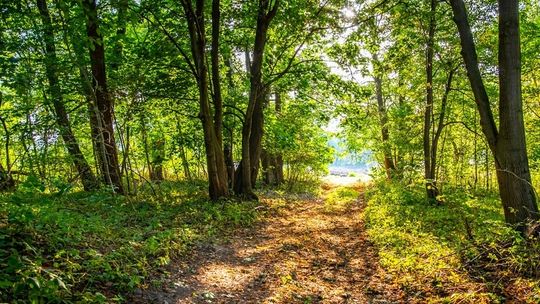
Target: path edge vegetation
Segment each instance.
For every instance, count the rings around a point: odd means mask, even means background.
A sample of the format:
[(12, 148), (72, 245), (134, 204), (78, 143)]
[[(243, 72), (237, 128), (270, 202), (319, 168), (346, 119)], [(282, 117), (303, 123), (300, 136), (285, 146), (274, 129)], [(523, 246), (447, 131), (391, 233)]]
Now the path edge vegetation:
[[(497, 4), (459, 0), (443, 2), (414, 0), (364, 3), (337, 0), (309, 1), (258, 0), (251, 2), (187, 0), (134, 1), (130, 0), (28, 1), (5, 0), (0, 11), (0, 121), (3, 147), (0, 164), (0, 266), (0, 288), (3, 298), (41, 302), (40, 294), (68, 294), (68, 284), (81, 291), (75, 277), (87, 270), (104, 273), (88, 286), (117, 282), (120, 289), (138, 285), (149, 259), (167, 262), (160, 250), (181, 252), (187, 232), (198, 226), (185, 216), (199, 217), (206, 224), (194, 235), (219, 234), (227, 224), (245, 224), (252, 219), (260, 185), (271, 185), (292, 191), (319, 180), (333, 159), (342, 157), (328, 146), (329, 137), (338, 137), (358, 159), (365, 152), (384, 169), (373, 168), (373, 176), (386, 175), (375, 187), (390, 193), (376, 193), (368, 213), (372, 230), (387, 228), (399, 238), (385, 241), (372, 234), (381, 249), (396, 249), (414, 239), (427, 238), (438, 250), (460, 256), (458, 276), (501, 275), (509, 286), (486, 286), (486, 296), (506, 294), (516, 281), (504, 271), (513, 271), (533, 284), (538, 276), (537, 252), (540, 216), (535, 188), (540, 160), (538, 103), (538, 37), (540, 7), (532, 0), (497, 0)], [(403, 231), (375, 216), (388, 211), (389, 219), (403, 220), (396, 211), (410, 212), (421, 205), (429, 218), (416, 218), (420, 229), (424, 220), (448, 219), (475, 248), (461, 251), (464, 240), (451, 240), (437, 231)], [(490, 197), (490, 167), (494, 167), (499, 199)], [(340, 134), (332, 134), (324, 128), (334, 119), (341, 120)], [(485, 222), (470, 228), (475, 211), (487, 216)], [(102, 243), (114, 236), (125, 242), (112, 249)], [(503, 207), (504, 219), (491, 206), (493, 201)], [(133, 258), (140, 264), (116, 263), (126, 257)], [(132, 235), (122, 228), (123, 223), (139, 232)], [(479, 283), (470, 276), (463, 288)], [(392, 212), (383, 201), (398, 203)], [(482, 177), (487, 192), (478, 194)], [(453, 218), (449, 211), (457, 211), (464, 218)], [(482, 263), (471, 265), (469, 254)], [(142, 248), (139, 256), (129, 248)], [(489, 199), (488, 208), (478, 203)], [(108, 300), (94, 293), (87, 296)], [(204, 191), (198, 179), (204, 179)]]

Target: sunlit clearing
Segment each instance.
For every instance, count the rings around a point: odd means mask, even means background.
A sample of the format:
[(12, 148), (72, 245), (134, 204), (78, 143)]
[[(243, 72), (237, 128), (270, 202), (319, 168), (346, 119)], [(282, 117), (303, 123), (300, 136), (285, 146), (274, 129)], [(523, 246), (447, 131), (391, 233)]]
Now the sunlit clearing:
[(239, 266), (235, 265), (221, 264), (211, 264), (204, 268), (201, 272), (201, 282), (209, 286), (219, 286), (224, 289), (242, 289), (252, 278), (254, 274), (248, 272), (252, 272), (249, 267)]

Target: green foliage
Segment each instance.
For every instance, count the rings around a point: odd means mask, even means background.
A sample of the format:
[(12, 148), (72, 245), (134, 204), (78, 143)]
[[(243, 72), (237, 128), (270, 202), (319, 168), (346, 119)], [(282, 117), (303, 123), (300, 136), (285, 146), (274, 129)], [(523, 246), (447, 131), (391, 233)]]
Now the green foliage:
[[(441, 291), (452, 289), (455, 293), (447, 295), (448, 302), (458, 302), (464, 300), (475, 302), (501, 302), (508, 292), (503, 289), (513, 282), (523, 282), (519, 290), (511, 296), (533, 303), (540, 300), (540, 281), (537, 276), (540, 270), (540, 243), (536, 240), (526, 241), (510, 227), (505, 225), (499, 201), (494, 193), (486, 193), (468, 194), (458, 190), (448, 190), (444, 205), (428, 205), (425, 200), (422, 186), (406, 186), (396, 183), (378, 183), (367, 194), (369, 201), (365, 216), (369, 237), (378, 246), (381, 265), (392, 273), (395, 280), (404, 288), (420, 295), (429, 301), (430, 294), (422, 294), (432, 286)], [(471, 295), (469, 290), (480, 283), (474, 277), (478, 277), (488, 282), (488, 290), (477, 287), (478, 293)]]
[[(298, 101), (304, 101), (299, 103), (288, 102), (279, 113), (272, 111), (267, 111), (267, 118), (265, 124), (265, 136), (264, 147), (268, 152), (282, 155), (284, 161), (286, 165), (286, 177), (289, 183), (290, 190), (295, 187), (300, 188), (305, 184), (310, 184), (317, 183), (319, 178), (323, 175), (327, 173), (327, 168), (333, 159), (333, 148), (328, 146), (329, 135), (322, 129), (322, 125), (327, 124), (327, 119), (322, 119), (318, 116), (325, 111), (323, 106), (308, 98), (304, 97), (298, 97)], [(285, 96), (281, 98), (286, 101), (290, 101), (291, 97)]]
[(140, 285), (153, 273), (181, 255), (189, 245), (196, 241), (210, 238), (235, 227), (248, 225), (256, 219), (253, 203), (238, 203), (234, 202), (212, 203), (205, 200), (205, 192), (201, 184), (164, 183), (157, 190), (157, 196), (153, 197), (150, 192), (144, 191), (140, 196), (127, 199), (104, 192), (65, 194), (61, 196), (26, 192), (19, 192), (1, 197), (0, 213), (2, 229), (0, 235), (0, 262), (2, 270), (0, 274), (0, 301), (40, 303), (73, 302), (92, 303), (122, 301), (122, 295)]
[(352, 204), (358, 200), (359, 195), (360, 195), (358, 191), (351, 187), (341, 186), (343, 187), (336, 187), (331, 189), (327, 194), (324, 199), (324, 203), (325, 211), (330, 212), (339, 212), (347, 209)]

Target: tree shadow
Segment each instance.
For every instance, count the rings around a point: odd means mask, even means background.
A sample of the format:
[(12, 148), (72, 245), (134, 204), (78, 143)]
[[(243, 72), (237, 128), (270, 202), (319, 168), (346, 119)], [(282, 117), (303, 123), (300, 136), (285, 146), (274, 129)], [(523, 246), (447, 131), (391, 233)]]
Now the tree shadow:
[[(486, 273), (482, 265), (483, 259), (489, 252), (480, 253), (472, 256), (488, 239), (497, 240), (497, 227), (504, 227), (504, 219), (501, 206), (496, 195), (488, 193), (469, 195), (458, 189), (447, 190), (448, 195), (442, 204), (436, 205), (427, 203), (423, 198), (423, 192), (395, 187), (380, 190), (375, 199), (379, 201), (368, 212), (375, 226), (374, 231), (383, 231), (384, 236), (375, 241), (380, 246), (386, 246), (384, 250), (391, 250), (395, 257), (401, 257), (402, 261), (394, 261), (393, 268), (404, 267), (406, 270), (400, 270), (405, 276), (409, 276), (413, 279), (399, 284), (417, 294), (417, 298), (437, 298), (452, 297), (457, 300), (462, 295), (465, 302), (487, 300), (494, 298), (521, 301), (523, 297), (506, 293), (501, 286), (503, 282), (500, 275)], [(498, 264), (500, 270), (507, 266)], [(409, 262), (410, 266), (402, 266)], [(513, 272), (509, 268), (505, 272)]]
[(131, 302), (136, 303), (356, 303), (369, 303), (376, 299), (387, 300), (391, 303), (403, 302), (404, 293), (396, 287), (378, 264), (377, 252), (367, 238), (361, 216), (363, 202), (359, 201), (339, 212), (325, 213), (322, 200), (308, 200), (300, 204), (292, 203), (278, 209), (273, 208), (271, 201), (266, 201), (267, 218), (254, 227), (237, 231), (226, 243), (198, 244), (183, 260), (175, 262), (169, 269), (171, 274), (162, 288), (150, 288), (144, 291), (140, 290), (131, 296)]

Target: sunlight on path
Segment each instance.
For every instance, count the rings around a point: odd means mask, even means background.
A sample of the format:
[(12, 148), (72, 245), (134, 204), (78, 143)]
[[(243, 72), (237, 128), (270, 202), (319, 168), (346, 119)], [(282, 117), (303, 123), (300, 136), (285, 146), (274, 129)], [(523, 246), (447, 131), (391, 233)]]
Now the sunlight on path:
[[(329, 208), (328, 204), (333, 204), (328, 194), (342, 191), (355, 193), (352, 187), (331, 187), (319, 198), (308, 198), (300, 200), (288, 200), (283, 208), (283, 198), (276, 197), (262, 199), (268, 209), (267, 220), (254, 227), (239, 231), (225, 244), (202, 244), (190, 254), (184, 264), (171, 267), (171, 276), (163, 288), (142, 292), (130, 302), (137, 303), (283, 303), (398, 303), (403, 294), (392, 282), (392, 276), (385, 273), (379, 265), (377, 252), (368, 240), (361, 215), (364, 205), (363, 200), (352, 197), (350, 202), (337, 208)], [(332, 185), (351, 185), (358, 181), (358, 177), (338, 177), (331, 179)]]
[(360, 174), (356, 176), (344, 176), (332, 175), (328, 175), (323, 178), (323, 182), (324, 182), (333, 186), (352, 186), (358, 183), (363, 183), (371, 181), (371, 177), (369, 175), (365, 174)]

